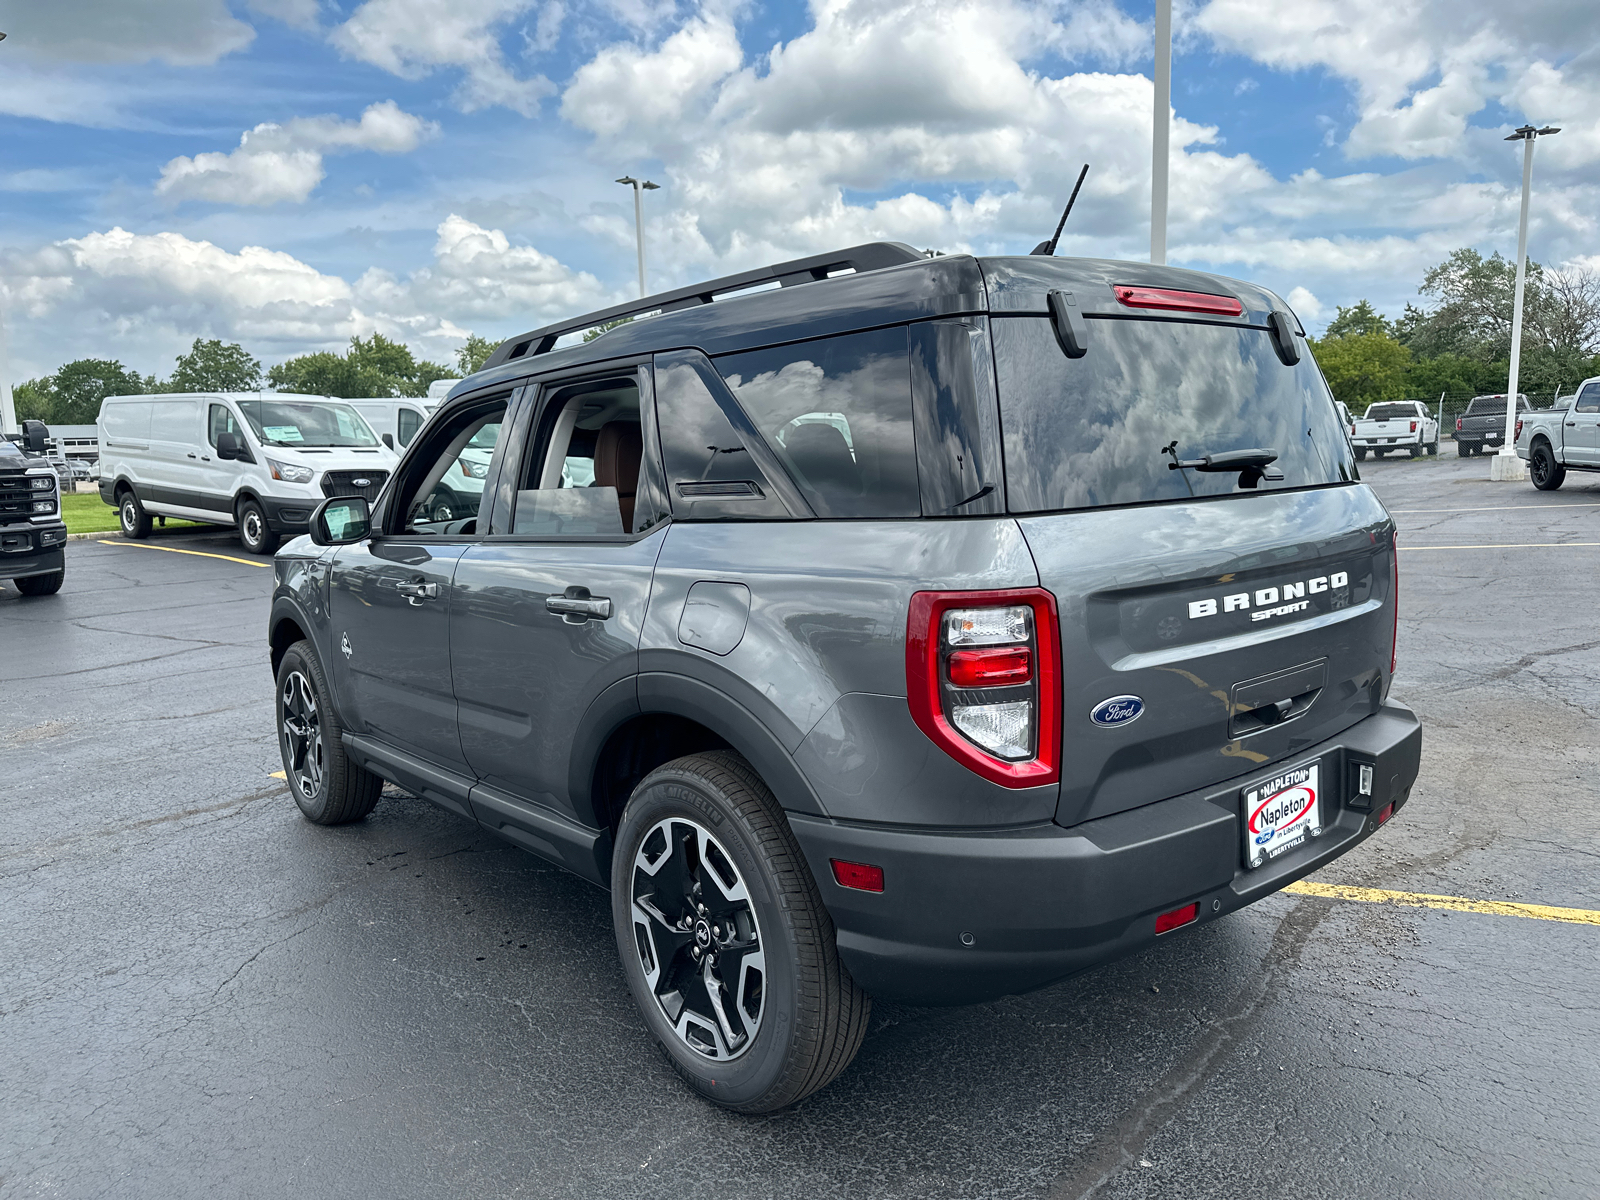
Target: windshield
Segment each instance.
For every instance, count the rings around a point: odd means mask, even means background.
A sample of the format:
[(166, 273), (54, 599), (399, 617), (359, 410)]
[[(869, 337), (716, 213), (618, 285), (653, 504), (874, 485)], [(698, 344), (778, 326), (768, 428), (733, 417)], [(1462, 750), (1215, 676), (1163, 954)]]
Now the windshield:
[(992, 318), (1005, 456), (1008, 505), (1011, 511), (1044, 511), (1238, 493), (1247, 472), (1173, 469), (1171, 464), (1229, 451), (1265, 448), (1277, 453), (1273, 468), (1285, 478), (1258, 480), (1260, 490), (1338, 483), (1356, 478), (1346, 433), (1319, 370), (1307, 355), (1293, 368), (1280, 362), (1268, 331), (1244, 327), (1131, 319), (1090, 320), (1088, 353), (1075, 361), (1064, 356), (1046, 318)]
[(295, 448), (318, 447), (369, 447), (378, 445), (378, 440), (362, 417), (350, 405), (332, 402), (303, 402), (267, 400), (240, 400), (237, 405), (263, 444)]

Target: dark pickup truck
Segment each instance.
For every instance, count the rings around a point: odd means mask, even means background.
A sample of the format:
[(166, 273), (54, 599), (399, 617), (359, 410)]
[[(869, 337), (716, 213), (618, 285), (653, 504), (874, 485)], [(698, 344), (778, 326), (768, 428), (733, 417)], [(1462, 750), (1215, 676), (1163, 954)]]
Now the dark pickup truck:
[[(1466, 457), (1490, 447), (1504, 446), (1506, 431), (1506, 394), (1473, 397), (1463, 415), (1456, 420), (1455, 435), (1458, 456)], [(1517, 410), (1520, 415), (1531, 411), (1531, 405), (1526, 395), (1518, 394)]]

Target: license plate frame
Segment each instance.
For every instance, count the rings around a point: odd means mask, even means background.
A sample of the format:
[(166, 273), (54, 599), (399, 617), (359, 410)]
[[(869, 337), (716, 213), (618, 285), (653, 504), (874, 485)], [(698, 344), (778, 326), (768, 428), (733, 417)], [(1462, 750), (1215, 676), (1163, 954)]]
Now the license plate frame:
[(1325, 827), (1324, 808), (1321, 786), (1323, 775), (1320, 759), (1314, 759), (1279, 771), (1242, 788), (1240, 792), (1244, 858), (1247, 869), (1255, 869), (1320, 835)]

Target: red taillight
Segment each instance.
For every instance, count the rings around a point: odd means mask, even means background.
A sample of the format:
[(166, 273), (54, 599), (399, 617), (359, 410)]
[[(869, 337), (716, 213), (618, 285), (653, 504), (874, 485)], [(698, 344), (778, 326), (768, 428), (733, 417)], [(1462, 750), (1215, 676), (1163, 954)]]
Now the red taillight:
[(1032, 677), (1032, 653), (1026, 646), (963, 650), (952, 652), (946, 660), (947, 677), (953, 686), (967, 688), (1026, 684)]
[(1199, 906), (1197, 901), (1185, 906), (1157, 916), (1155, 922), (1155, 933), (1159, 935), (1193, 922), (1197, 919)]
[(884, 892), (884, 872), (880, 866), (830, 859), (832, 870), (836, 880), (842, 887), (871, 892), (880, 893)]
[[(947, 754), (987, 780), (1014, 789), (1058, 782), (1061, 698), (1059, 625), (1055, 597), (1043, 588), (1028, 588), (976, 592), (918, 592), (912, 596), (908, 615), (906, 657), (908, 707), (917, 726)], [(1028, 731), (1023, 744), (1009, 747), (999, 740), (989, 740), (992, 751), (978, 740), (989, 736), (979, 721), (990, 721), (996, 734), (1006, 727)]]
[(1409, 428), (1409, 432), (1416, 433), (1418, 423), (1414, 420), (1410, 422)]
[(1458, 433), (1461, 429), (1462, 425), (1462, 419), (1458, 417), (1455, 424), (1455, 427)]
[(1244, 311), (1241, 303), (1235, 297), (1179, 290), (1120, 285), (1113, 285), (1113, 293), (1124, 306), (1157, 309), (1206, 313), (1215, 315), (1240, 316)]
[(1393, 611), (1393, 622), (1391, 652), (1391, 678), (1395, 672), (1397, 660), (1398, 624), (1398, 530), (1392, 536), (1391, 552), (1392, 560), (1392, 577), (1391, 604)]
[(1520, 440), (1523, 427), (1523, 421), (1519, 418), (1515, 424), (1514, 440)]

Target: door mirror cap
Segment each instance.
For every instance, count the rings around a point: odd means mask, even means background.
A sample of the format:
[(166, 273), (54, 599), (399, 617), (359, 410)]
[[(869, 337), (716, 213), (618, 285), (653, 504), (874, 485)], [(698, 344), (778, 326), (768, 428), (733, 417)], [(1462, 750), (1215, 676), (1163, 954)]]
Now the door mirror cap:
[(27, 420), (22, 423), (23, 447), (28, 453), (37, 455), (45, 453), (47, 448), (48, 430), (43, 422), (36, 420)]
[(349, 496), (327, 499), (314, 510), (309, 523), (309, 534), (315, 545), (324, 546), (353, 544), (367, 538), (371, 531), (371, 516), (369, 503), (364, 497)]
[(395, 449), (394, 435), (386, 432), (381, 435), (381, 439), (385, 446), (393, 452)]
[(225, 431), (218, 434), (216, 442), (216, 458), (223, 460), (246, 461), (241, 442), (237, 435), (230, 431)]

